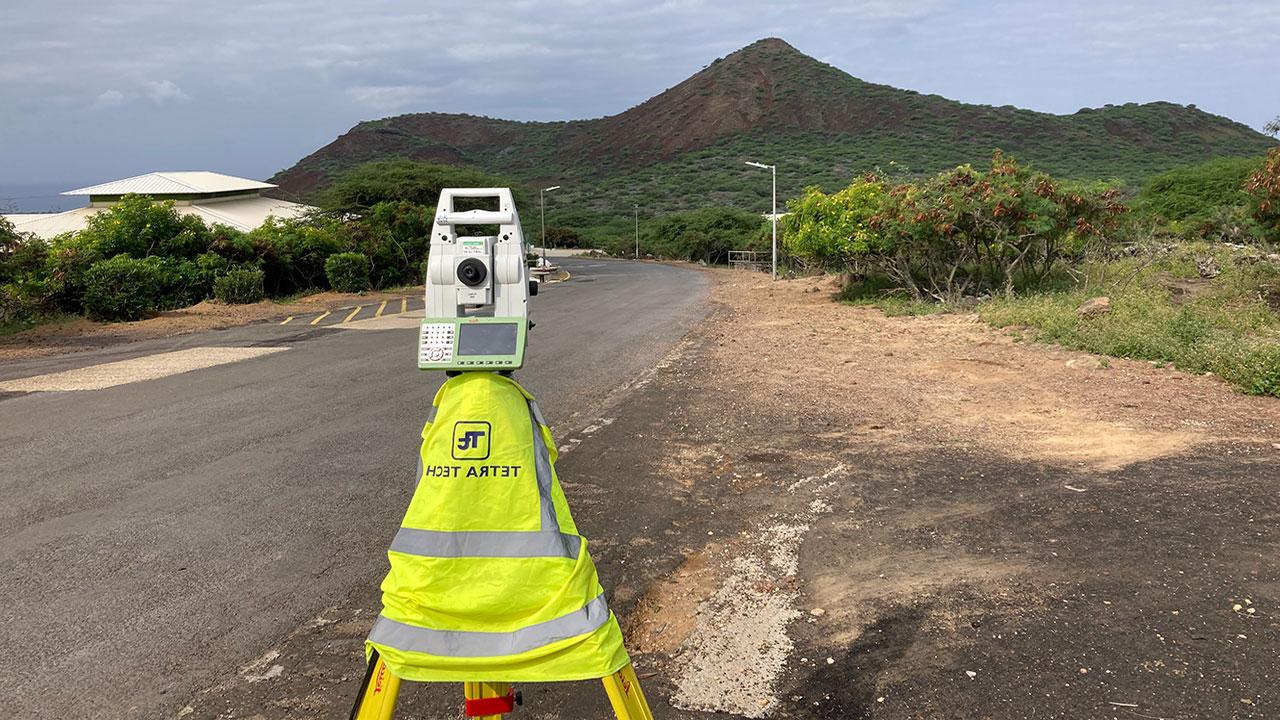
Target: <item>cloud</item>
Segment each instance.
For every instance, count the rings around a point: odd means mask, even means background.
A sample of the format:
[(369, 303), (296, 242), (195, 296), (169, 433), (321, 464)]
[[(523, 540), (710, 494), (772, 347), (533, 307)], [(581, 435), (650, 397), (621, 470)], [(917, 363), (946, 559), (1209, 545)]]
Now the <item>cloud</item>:
[[(5, 45), (0, 54), (0, 171), (26, 180), (31, 173), (59, 173), (54, 179), (115, 176), (121, 156), (163, 167), (193, 132), (229, 138), (235, 148), (200, 145), (212, 167), (234, 153), (254, 167), (223, 169), (255, 177), (287, 166), (361, 120), (399, 112), (461, 112), (522, 120), (570, 120), (618, 113), (677, 83), (715, 59), (765, 36), (779, 36), (804, 52), (864, 79), (968, 101), (1060, 112), (1107, 103), (1161, 99), (1189, 103), (1259, 126), (1280, 111), (1275, 96), (1256, 89), (1274, 86), (1274, 37), (1280, 37), (1280, 3), (1234, 0), (1206, 4), (1201, 0), (1075, 0), (859, 0), (835, 4), (810, 0), (532, 0), (473, 2), (450, 0), (224, 0), (218, 3), (175, 3), (170, 0), (5, 0)], [(134, 146), (107, 145), (82, 132), (76, 110), (105, 109), (99, 120)], [(59, 148), (67, 168), (51, 168), (49, 149)]]
[(552, 55), (552, 49), (542, 44), (528, 43), (494, 42), (465, 42), (449, 46), (447, 52), (452, 58), (466, 62), (492, 61), (497, 59), (526, 61), (532, 57)]
[(423, 101), (432, 95), (432, 89), (423, 86), (403, 85), (393, 86), (355, 86), (347, 89), (347, 94), (359, 104), (381, 113), (389, 113)]
[(865, 0), (859, 2), (835, 4), (826, 11), (836, 15), (851, 16), (863, 21), (894, 21), (920, 19), (945, 9), (948, 4), (942, 0), (932, 0), (925, 2), (902, 2), (895, 0)]
[(149, 81), (144, 84), (144, 95), (156, 104), (161, 105), (172, 102), (186, 101), (191, 98), (170, 80)]
[(110, 89), (103, 92), (97, 96), (93, 105), (96, 108), (109, 108), (124, 105), (127, 101), (125, 94), (118, 90)]
[(127, 91), (122, 91), (118, 89), (107, 89), (96, 96), (91, 106), (95, 109), (104, 109), (122, 107), (144, 98), (157, 105), (190, 101), (190, 97), (174, 83), (168, 80), (150, 81), (142, 83), (140, 87)]

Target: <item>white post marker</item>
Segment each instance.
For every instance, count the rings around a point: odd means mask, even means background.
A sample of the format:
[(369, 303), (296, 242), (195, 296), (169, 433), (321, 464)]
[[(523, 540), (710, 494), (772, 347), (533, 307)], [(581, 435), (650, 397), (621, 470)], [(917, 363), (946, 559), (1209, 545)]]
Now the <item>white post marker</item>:
[(545, 216), (545, 208), (544, 193), (559, 189), (561, 186), (557, 185), (551, 187), (540, 189), (540, 207), (541, 229), (541, 237), (543, 261), (543, 266), (547, 266), (546, 253)]
[(772, 227), (772, 279), (777, 280), (777, 229), (776, 184), (776, 165), (768, 165), (761, 163), (750, 161), (746, 161), (747, 165), (771, 170), (772, 176), (772, 209), (771, 213)]
[(635, 259), (638, 259), (639, 255), (639, 247), (638, 224), (638, 204), (635, 204)]

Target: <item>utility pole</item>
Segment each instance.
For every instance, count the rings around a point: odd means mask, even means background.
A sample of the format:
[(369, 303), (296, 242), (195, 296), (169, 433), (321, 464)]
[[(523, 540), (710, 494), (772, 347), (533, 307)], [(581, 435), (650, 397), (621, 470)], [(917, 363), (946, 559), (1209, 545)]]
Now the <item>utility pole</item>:
[(772, 178), (772, 209), (771, 213), (772, 227), (772, 279), (777, 281), (777, 217), (776, 176), (776, 165), (767, 165), (762, 163), (747, 161), (745, 164), (756, 167), (771, 170)]
[(635, 259), (639, 259), (639, 246), (638, 223), (638, 204), (635, 204)]
[(546, 243), (545, 224), (545, 208), (544, 193), (556, 190), (562, 187), (557, 185), (551, 187), (540, 189), (540, 207), (541, 229), (541, 237), (543, 261), (543, 267), (547, 265), (546, 253), (547, 247)]

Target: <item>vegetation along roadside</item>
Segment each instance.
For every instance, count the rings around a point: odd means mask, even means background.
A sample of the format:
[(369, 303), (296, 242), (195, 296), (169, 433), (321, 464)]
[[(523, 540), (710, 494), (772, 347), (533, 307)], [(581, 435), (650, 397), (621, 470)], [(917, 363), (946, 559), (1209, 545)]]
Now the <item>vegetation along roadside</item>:
[[(875, 305), (892, 314), (972, 310), (991, 325), (1010, 328), (1027, 339), (1217, 375), (1246, 393), (1280, 395), (1280, 151), (1274, 148), (1266, 157), (1219, 159), (1162, 172), (1138, 187), (1057, 178), (998, 151), (984, 167), (964, 165), (931, 176), (869, 172), (833, 193), (814, 185), (790, 200), (779, 227), (783, 266), (793, 273), (836, 272), (844, 277), (841, 300)], [(356, 166), (311, 199), (318, 211), (298, 220), (273, 220), (248, 234), (178, 215), (170, 205), (135, 196), (95, 216), (86, 230), (45, 241), (21, 235), (0, 219), (0, 330), (11, 333), (51, 319), (80, 315), (107, 321), (130, 320), (214, 298), (228, 304), (291, 298), (323, 290), (361, 292), (417, 283), (426, 260), (430, 222), (440, 189), (450, 185), (503, 185), (517, 188), (517, 203), (526, 217), (536, 216), (529, 189), (510, 178), (468, 168), (397, 159)], [(558, 247), (594, 246), (621, 256), (642, 255), (723, 265), (730, 249), (769, 249), (769, 224), (760, 214), (713, 206), (634, 221), (594, 242), (570, 210), (556, 212), (546, 232), (546, 244)]]
[(92, 216), (85, 230), (45, 240), (20, 233), (0, 217), (0, 332), (10, 333), (28, 329), (43, 322), (82, 315), (100, 321), (137, 320), (163, 311), (187, 307), (211, 298), (236, 305), (270, 298), (281, 301), (320, 291), (360, 292), (421, 283), (429, 244), (429, 229), (440, 188), (451, 185), (502, 184), (506, 179), (474, 171), (435, 165), (390, 163), (359, 168), (335, 183), (313, 214), (297, 219), (270, 219), (249, 233), (177, 213), (171, 201), (158, 203), (145, 196), (126, 196), (120, 203)]
[(780, 230), (785, 248), (799, 269), (838, 271), (846, 276), (841, 300), (876, 305), (895, 315), (973, 308), (989, 324), (1021, 330), (1024, 337), (1107, 355), (1139, 359), (1219, 376), (1244, 393), (1280, 396), (1280, 160), (1280, 148), (1263, 159), (1215, 161), (1159, 175), (1128, 203), (1120, 189), (1106, 185), (1061, 182), (996, 152), (988, 168), (961, 167), (927, 178), (904, 181), (873, 173), (832, 194), (813, 187), (790, 202)]

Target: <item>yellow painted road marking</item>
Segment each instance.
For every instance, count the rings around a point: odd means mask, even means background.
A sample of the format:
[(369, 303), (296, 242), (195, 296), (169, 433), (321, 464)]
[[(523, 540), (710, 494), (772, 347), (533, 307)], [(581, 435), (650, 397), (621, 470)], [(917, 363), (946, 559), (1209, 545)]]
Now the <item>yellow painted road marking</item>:
[(375, 313), (375, 318), (381, 317), (386, 307), (388, 300), (383, 300)]
[(310, 325), (316, 325), (323, 319), (331, 314), (331, 311), (325, 311), (324, 313), (318, 316), (310, 322)]
[(281, 322), (280, 325), (284, 325), (287, 324), (293, 320), (295, 316), (291, 315)]
[(400, 313), (405, 313), (407, 310), (407, 298), (402, 297), (400, 307)]
[(341, 322), (345, 323), (350, 322), (363, 308), (363, 306), (356, 306), (354, 310)]

